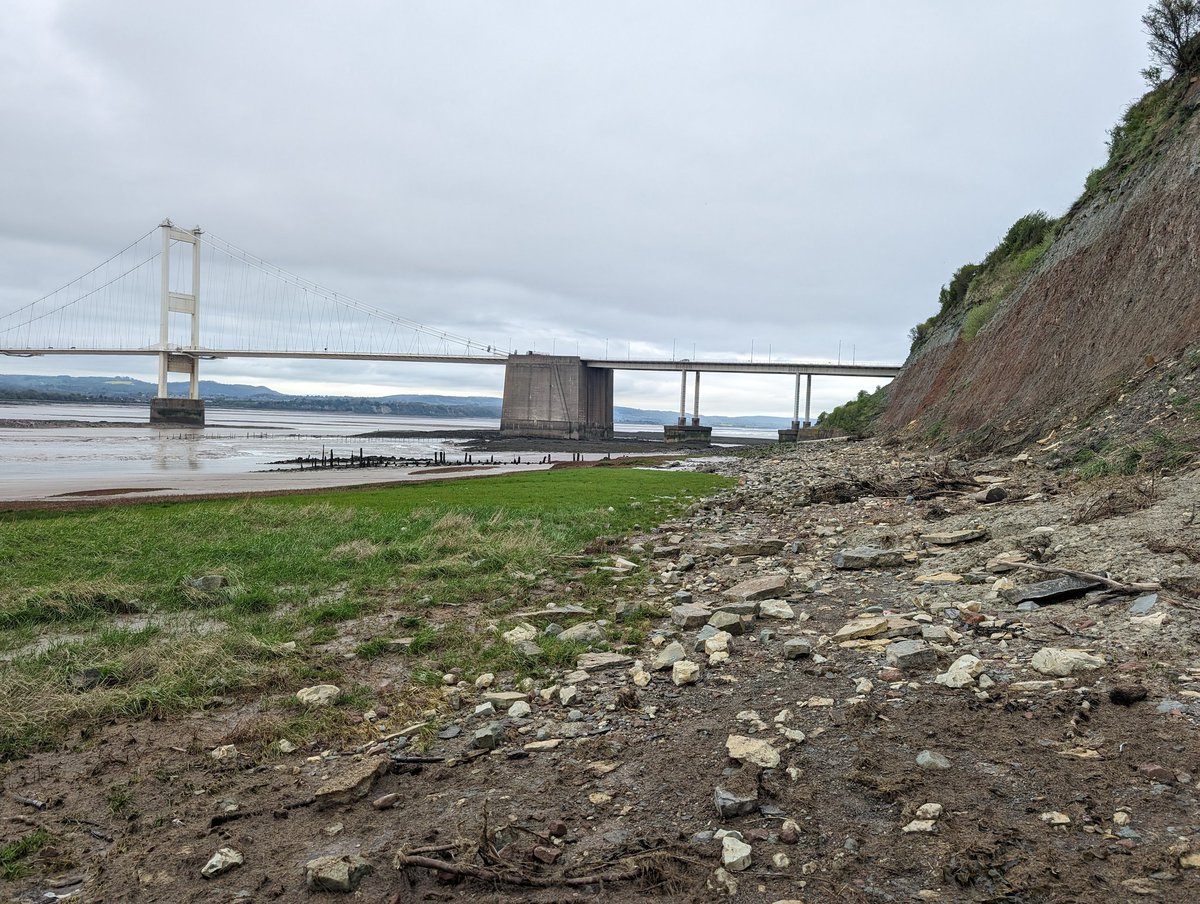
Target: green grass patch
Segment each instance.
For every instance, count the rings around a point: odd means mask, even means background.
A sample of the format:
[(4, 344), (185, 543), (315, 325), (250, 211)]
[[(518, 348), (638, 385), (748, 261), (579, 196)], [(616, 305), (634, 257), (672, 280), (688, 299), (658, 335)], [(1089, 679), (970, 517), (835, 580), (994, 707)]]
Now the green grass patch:
[(27, 875), (29, 871), (28, 858), (40, 851), (50, 839), (49, 833), (43, 829), (36, 829), (0, 847), (0, 880), (12, 881)]
[[(594, 572), (578, 576), (559, 555), (606, 546), (638, 525), (658, 524), (729, 482), (715, 475), (627, 468), (590, 468), (252, 500), (141, 505), (72, 512), (25, 512), (0, 514), (0, 647), (16, 657), (0, 666), (0, 697), (22, 703), (0, 709), (0, 758), (18, 756), (114, 717), (158, 716), (202, 706), (214, 696), (336, 680), (342, 649), (322, 650), (374, 612), (404, 613), (390, 624), (396, 635), (366, 636), (348, 647), (366, 658), (385, 654), (394, 636), (414, 637), (403, 662), (423, 681), (456, 667), (469, 679), (483, 670), (531, 675), (572, 661), (579, 647), (544, 638), (541, 657), (525, 657), (482, 627), (482, 613), (501, 598), (505, 610), (525, 605), (531, 588), (545, 578), (557, 579), (575, 601), (605, 606), (612, 581)], [(190, 586), (192, 578), (223, 574), (227, 585), (209, 593)], [(131, 613), (138, 626), (112, 625), (112, 617)]]

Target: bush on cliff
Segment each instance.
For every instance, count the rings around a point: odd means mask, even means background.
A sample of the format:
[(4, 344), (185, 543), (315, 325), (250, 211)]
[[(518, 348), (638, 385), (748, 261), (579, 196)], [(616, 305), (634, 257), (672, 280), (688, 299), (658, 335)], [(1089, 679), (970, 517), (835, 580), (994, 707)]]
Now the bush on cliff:
[(829, 412), (822, 412), (817, 421), (817, 426), (822, 428), (841, 429), (852, 435), (861, 436), (867, 433), (885, 409), (886, 401), (883, 387), (879, 387), (875, 392), (869, 394), (864, 390), (860, 391), (855, 399), (835, 408)]

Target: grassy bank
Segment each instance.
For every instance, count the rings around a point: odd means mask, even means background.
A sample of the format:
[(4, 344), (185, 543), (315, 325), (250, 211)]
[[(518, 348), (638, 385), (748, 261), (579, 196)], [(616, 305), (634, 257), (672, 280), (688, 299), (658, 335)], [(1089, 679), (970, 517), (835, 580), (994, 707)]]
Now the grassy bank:
[[(118, 716), (156, 716), (204, 705), (217, 696), (342, 679), (347, 652), (336, 643), (349, 634), (359, 659), (402, 654), (404, 676), (414, 684), (431, 683), (447, 668), (461, 668), (465, 676), (488, 668), (530, 675), (571, 659), (578, 649), (544, 637), (540, 656), (521, 656), (485, 628), (530, 601), (583, 602), (604, 611), (612, 575), (561, 558), (587, 549), (598, 551), (639, 524), (649, 528), (723, 483), (710, 474), (591, 468), (290, 497), (134, 506), (68, 513), (13, 513), (0, 519), (0, 656), (0, 697), (22, 703), (0, 711), (0, 758), (83, 733), (102, 719)], [(372, 703), (365, 691), (351, 689), (344, 702), (348, 713)], [(402, 633), (412, 639), (405, 654), (396, 653), (390, 641)], [(610, 629), (609, 643), (618, 647), (626, 638), (629, 628)], [(312, 714), (289, 712), (280, 718), (301, 722)], [(383, 633), (369, 637), (373, 619)]]

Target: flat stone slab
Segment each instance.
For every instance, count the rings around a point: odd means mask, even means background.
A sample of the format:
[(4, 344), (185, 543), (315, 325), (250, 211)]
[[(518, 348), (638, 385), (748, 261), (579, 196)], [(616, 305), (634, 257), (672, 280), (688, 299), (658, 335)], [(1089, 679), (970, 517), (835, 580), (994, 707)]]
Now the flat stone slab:
[(1013, 605), (1026, 601), (1032, 601), (1042, 605), (1079, 596), (1091, 590), (1103, 587), (1101, 582), (1066, 575), (1062, 577), (1023, 586), (1001, 592), (1001, 596)]
[(678, 626), (686, 629), (701, 626), (706, 623), (711, 615), (710, 611), (703, 607), (691, 604), (682, 604), (672, 608), (670, 617), (672, 622)]
[(589, 672), (602, 671), (608, 669), (630, 666), (633, 660), (630, 656), (609, 652), (593, 652), (581, 655), (578, 659), (576, 664), (577, 668)]
[(786, 589), (788, 581), (787, 575), (769, 575), (744, 581), (725, 591), (723, 595), (727, 598), (746, 601), (758, 600), (778, 596), (779, 592)]
[(318, 788), (314, 795), (319, 803), (339, 803), (363, 798), (369, 793), (377, 778), (386, 772), (390, 762), (387, 757), (375, 757), (348, 764), (327, 780)]
[(834, 636), (835, 641), (842, 641), (875, 637), (886, 633), (888, 629), (888, 619), (884, 617), (867, 617), (855, 619), (843, 626)]
[(936, 651), (922, 640), (905, 640), (890, 645), (886, 651), (886, 659), (887, 665), (905, 670), (916, 670), (936, 667), (937, 663)]
[(904, 554), (903, 550), (867, 546), (837, 550), (832, 557), (832, 563), (836, 568), (844, 570), (861, 570), (869, 568), (896, 567), (904, 564)]

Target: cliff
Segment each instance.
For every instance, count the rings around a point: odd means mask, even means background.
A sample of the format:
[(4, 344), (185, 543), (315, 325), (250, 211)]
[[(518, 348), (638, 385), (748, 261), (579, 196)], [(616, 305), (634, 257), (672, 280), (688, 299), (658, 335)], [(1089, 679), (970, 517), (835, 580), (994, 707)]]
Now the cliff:
[(1084, 194), (1036, 247), (1019, 248), (985, 272), (964, 269), (965, 292), (943, 290), (943, 311), (914, 331), (914, 347), (902, 373), (887, 390), (888, 402), (879, 427), (896, 436), (952, 438), (988, 448), (1028, 440), (1070, 419), (1084, 417), (1113, 402), (1156, 363), (1177, 359), (1200, 342), (1200, 115), (1200, 78), (1176, 79), (1156, 89), (1132, 107), (1113, 131), (1109, 162), (1089, 176)]

